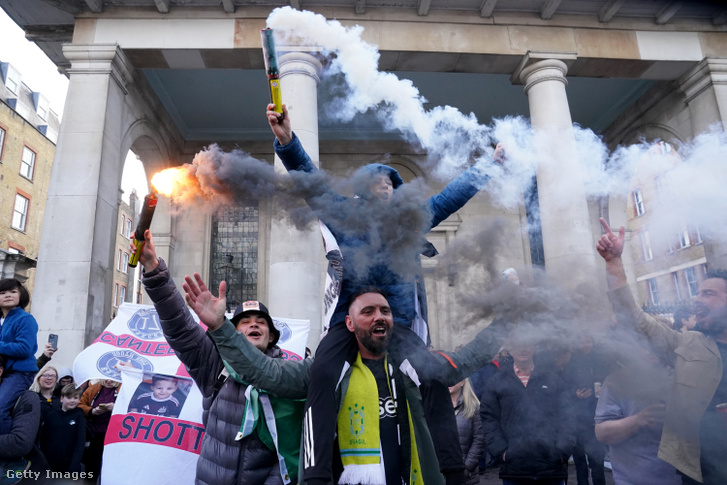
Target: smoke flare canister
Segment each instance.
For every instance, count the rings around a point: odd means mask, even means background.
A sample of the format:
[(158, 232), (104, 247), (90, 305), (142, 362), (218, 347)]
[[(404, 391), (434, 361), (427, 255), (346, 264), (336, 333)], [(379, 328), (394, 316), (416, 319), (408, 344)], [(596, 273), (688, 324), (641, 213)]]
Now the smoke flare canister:
[(152, 192), (145, 196), (141, 212), (139, 217), (139, 221), (136, 227), (134, 237), (136, 245), (136, 250), (129, 260), (128, 267), (136, 267), (144, 247), (145, 241), (144, 235), (150, 226), (158, 200), (158, 198), (154, 192)]
[(274, 38), (273, 37), (273, 29), (267, 28), (260, 31), (266, 72), (268, 79), (271, 97), (271, 101), (275, 106), (274, 112), (283, 114), (282, 103), (282, 97), (280, 85), (280, 75)]

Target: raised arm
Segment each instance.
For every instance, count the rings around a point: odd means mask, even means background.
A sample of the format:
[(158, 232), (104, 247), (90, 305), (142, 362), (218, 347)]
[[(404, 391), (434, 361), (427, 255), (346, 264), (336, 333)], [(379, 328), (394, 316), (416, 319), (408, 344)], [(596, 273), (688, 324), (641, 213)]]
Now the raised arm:
[(612, 290), (627, 285), (627, 280), (621, 256), (624, 248), (625, 236), (625, 229), (622, 225), (619, 229), (618, 234), (614, 234), (609, 225), (604, 218), (599, 218), (604, 233), (599, 239), (596, 244), (596, 250), (606, 263), (607, 279), (607, 283), (610, 290)]
[(493, 155), (493, 164), (480, 162), (467, 170), (462, 174), (450, 183), (438, 194), (431, 197), (428, 201), (428, 207), (432, 215), (431, 228), (436, 226), (467, 203), (477, 192), (483, 188), (490, 178), (487, 172), (492, 167), (496, 167), (503, 164), (505, 160), (505, 154), (503, 144), (498, 144)]
[[(212, 341), (207, 337), (203, 328), (195, 321), (186, 307), (184, 300), (170, 276), (165, 261), (156, 256), (152, 234), (146, 230), (145, 237), (146, 241), (140, 260), (144, 267), (142, 282), (157, 311), (165, 338), (185, 366), (205, 397), (212, 394), (218, 376), (222, 368), (222, 361)], [(133, 245), (134, 238), (132, 234), (132, 251), (137, 250)]]
[[(306, 397), (309, 378), (309, 368), (312, 363), (312, 358), (301, 361), (288, 361), (267, 356), (248, 341), (245, 336), (237, 332), (233, 324), (225, 316), (225, 297), (215, 298), (208, 289), (199, 275), (195, 273), (194, 278), (187, 276), (183, 286), (188, 304), (209, 328), (209, 332), (222, 358), (228, 363), (244, 382), (278, 397), (290, 399), (302, 399)], [(219, 295), (225, 295), (222, 286)]]
[(267, 105), (267, 109), (266, 113), (271, 130), (275, 136), (279, 144), (283, 146), (289, 144), (293, 137), (291, 125), (287, 107), (285, 104), (282, 105), (283, 113), (278, 113), (274, 111), (275, 105), (271, 103)]
[(636, 303), (629, 289), (621, 256), (624, 248), (625, 227), (621, 227), (617, 236), (610, 227), (603, 218), (599, 218), (604, 232), (597, 242), (596, 250), (606, 263), (607, 283), (610, 291), (608, 295), (617, 319), (621, 324), (632, 327), (649, 338), (651, 342), (653, 351), (668, 361), (673, 361), (672, 351), (678, 346), (680, 334), (644, 312)]

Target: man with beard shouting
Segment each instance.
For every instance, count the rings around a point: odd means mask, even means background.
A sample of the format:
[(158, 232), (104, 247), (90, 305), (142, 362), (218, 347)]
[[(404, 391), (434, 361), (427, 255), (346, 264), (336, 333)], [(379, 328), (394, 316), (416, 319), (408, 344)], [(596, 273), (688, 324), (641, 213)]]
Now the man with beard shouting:
[(623, 251), (625, 230), (622, 226), (615, 235), (605, 220), (600, 218), (604, 233), (597, 242), (596, 249), (606, 262), (608, 295), (620, 323), (633, 326), (648, 338), (655, 352), (674, 366), (675, 372), (658, 452), (658, 457), (674, 466), (682, 475), (684, 484), (702, 483), (713, 485), (727, 484), (727, 462), (724, 458), (724, 452), (727, 448), (727, 321), (727, 270), (712, 270), (707, 273), (694, 300), (697, 323), (693, 331), (681, 333), (668, 327), (644, 312), (637, 306), (629, 290), (621, 256)]
[[(392, 311), (382, 290), (375, 287), (365, 287), (352, 295), (348, 313), (345, 318), (345, 327), (355, 338), (358, 351), (353, 365), (345, 367), (335, 391), (336, 435), (332, 444), (332, 472), (324, 483), (377, 485), (392, 484), (421, 485), (445, 485), (445, 478), (440, 472), (434, 445), (425, 420), (420, 391), (420, 377), (408, 361), (398, 361), (388, 351), (394, 329)], [(279, 362), (251, 351), (250, 346), (225, 318), (224, 286), (220, 286), (220, 298), (214, 298), (196, 273), (194, 279), (186, 276), (184, 287), (187, 302), (209, 329), (209, 333), (230, 366), (252, 383), (271, 395), (281, 397), (304, 397), (310, 380), (310, 360)], [(310, 446), (310, 436), (305, 429), (302, 441), (302, 449)]]

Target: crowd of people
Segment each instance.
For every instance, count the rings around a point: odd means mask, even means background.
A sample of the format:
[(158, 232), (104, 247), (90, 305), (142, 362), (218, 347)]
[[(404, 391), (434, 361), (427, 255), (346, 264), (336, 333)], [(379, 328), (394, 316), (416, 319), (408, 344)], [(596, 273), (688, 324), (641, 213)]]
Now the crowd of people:
[[(417, 222), (397, 220), (415, 209), (398, 206), (397, 191), (404, 183), (393, 168), (373, 163), (356, 175), (356, 196), (343, 198), (319, 178), (309, 182), (318, 172), (290, 127), (289, 112), (277, 113), (270, 104), (266, 115), (276, 139), (274, 147), (311, 209), (329, 227), (340, 247), (341, 284), (330, 327), (312, 359), (285, 360), (277, 343), (281, 335), (263, 302), (247, 301), (226, 318), (226, 282), (222, 282), (214, 295), (198, 274), (184, 278), (183, 295), (172, 281), (167, 263), (156, 255), (152, 233), (146, 230), (140, 250), (144, 286), (157, 311), (165, 337), (202, 393), (205, 431), (196, 470), (197, 484), (327, 484), (400, 485), (477, 484), (485, 467), (498, 467), (503, 485), (565, 485), (571, 458), (579, 485), (604, 485), (608, 453), (615, 484), (727, 484), (727, 462), (721, 458), (727, 442), (727, 271), (708, 272), (691, 309), (675, 312), (672, 325), (644, 313), (633, 301), (623, 268), (624, 228), (615, 234), (604, 219), (596, 250), (603, 259), (615, 322), (598, 337), (593, 328), (558, 334), (563, 330), (498, 317), (467, 344), (452, 352), (430, 350), (420, 257), (437, 254), (422, 235), (464, 205), (487, 183), (489, 170), (501, 170), (502, 148), (495, 150), (496, 164), (476, 165), (425, 202)], [(15, 470), (49, 470), (60, 473), (80, 473), (93, 482), (101, 475), (104, 440), (120, 385), (112, 380), (75, 384), (71, 370), (54, 368), (50, 344), (36, 360), (38, 323), (25, 311), (30, 295), (18, 280), (1, 280), (0, 287), (0, 457), (5, 479)], [(178, 415), (176, 379), (155, 377), (146, 393), (135, 396), (128, 411)], [(507, 269), (500, 284), (520, 285), (515, 271)], [(397, 226), (397, 244), (391, 244), (391, 226)], [(634, 342), (616, 350), (612, 342)], [(187, 305), (208, 329), (193, 319)]]

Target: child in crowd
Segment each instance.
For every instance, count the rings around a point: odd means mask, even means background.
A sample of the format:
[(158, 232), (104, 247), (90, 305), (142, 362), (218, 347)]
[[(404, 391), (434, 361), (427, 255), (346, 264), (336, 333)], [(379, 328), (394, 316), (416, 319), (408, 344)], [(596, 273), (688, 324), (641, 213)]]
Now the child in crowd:
[(84, 451), (86, 438), (86, 421), (82, 410), (78, 406), (83, 390), (75, 388), (74, 384), (68, 384), (61, 391), (61, 409), (51, 411), (47, 416), (40, 433), (40, 447), (48, 462), (51, 470), (57, 472), (83, 472), (81, 463)]
[(173, 394), (178, 390), (177, 379), (168, 376), (156, 375), (152, 379), (151, 392), (147, 392), (140, 395), (133, 401), (129, 407), (129, 412), (177, 418), (179, 414), (180, 406), (179, 400)]
[(19, 396), (30, 387), (37, 372), (36, 360), (38, 324), (34, 318), (23, 309), (30, 303), (30, 296), (26, 288), (16, 279), (1, 279), (0, 284), (0, 309), (2, 313), (0, 317), (0, 355), (5, 356), (6, 360), (3, 379), (0, 388), (0, 435), (9, 432), (12, 424), (10, 412)]

